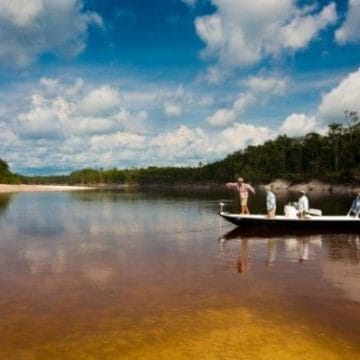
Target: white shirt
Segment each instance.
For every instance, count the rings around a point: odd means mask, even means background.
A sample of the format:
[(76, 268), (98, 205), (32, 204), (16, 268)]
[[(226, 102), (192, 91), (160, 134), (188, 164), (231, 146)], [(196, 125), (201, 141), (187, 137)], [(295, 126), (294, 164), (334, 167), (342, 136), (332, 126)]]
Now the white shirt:
[(298, 208), (299, 212), (308, 212), (309, 210), (309, 201), (306, 195), (302, 195), (299, 200), (298, 203)]
[(267, 191), (266, 202), (267, 209), (268, 211), (276, 208), (276, 198), (273, 192), (269, 191)]

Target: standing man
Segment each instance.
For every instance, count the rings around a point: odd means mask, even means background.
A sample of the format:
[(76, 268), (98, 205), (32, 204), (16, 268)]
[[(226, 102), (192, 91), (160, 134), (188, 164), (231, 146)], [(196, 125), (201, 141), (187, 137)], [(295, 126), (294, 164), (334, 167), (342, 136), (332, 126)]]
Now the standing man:
[(306, 195), (304, 190), (300, 190), (301, 196), (298, 201), (298, 216), (303, 219), (304, 219), (309, 210), (309, 201)]
[(250, 191), (254, 194), (256, 193), (255, 192), (254, 188), (250, 185), (244, 182), (243, 178), (239, 177), (236, 183), (227, 183), (226, 185), (228, 189), (235, 188), (239, 191), (240, 200), (241, 208), (241, 214), (250, 214), (247, 203), (248, 201), (248, 192)]
[(276, 211), (276, 199), (275, 195), (271, 190), (270, 186), (267, 186), (266, 189), (266, 200), (267, 216), (270, 218), (275, 217)]

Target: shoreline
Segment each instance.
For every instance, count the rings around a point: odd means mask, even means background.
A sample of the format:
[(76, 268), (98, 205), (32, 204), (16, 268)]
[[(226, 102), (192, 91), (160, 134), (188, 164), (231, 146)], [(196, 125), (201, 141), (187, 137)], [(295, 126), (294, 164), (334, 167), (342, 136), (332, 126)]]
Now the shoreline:
[[(323, 193), (327, 192), (332, 193), (347, 193), (351, 194), (356, 193), (360, 193), (360, 184), (329, 184), (316, 180), (312, 180), (308, 182), (292, 184), (291, 182), (279, 179), (267, 184), (253, 184), (254, 187), (263, 190), (267, 187), (269, 187), (275, 192), (298, 192), (302, 190), (315, 193)], [(197, 191), (206, 190), (206, 191), (213, 190), (220, 190), (225, 188), (225, 184), (209, 183), (204, 183), (200, 184), (198, 183), (193, 184), (187, 183), (179, 183), (175, 184), (129, 184), (107, 185), (99, 184), (94, 186), (97, 189), (112, 190), (129, 188), (148, 189), (152, 190), (165, 189), (188, 190), (199, 190)]]
[(260, 188), (270, 187), (273, 191), (278, 192), (287, 191), (294, 192), (298, 192), (302, 190), (309, 192), (319, 193), (323, 192), (338, 193), (360, 193), (360, 185), (340, 184), (330, 184), (324, 183), (318, 180), (312, 180), (308, 182), (292, 184), (288, 181), (278, 179), (268, 184), (264, 185), (260, 185)]
[(76, 191), (93, 190), (97, 187), (78, 186), (62, 185), (35, 185), (21, 184), (17, 185), (9, 184), (0, 184), (0, 193), (6, 193), (29, 192), (47, 192), (70, 191)]
[[(0, 184), (0, 193), (34, 192), (49, 192), (72, 191), (101, 190), (115, 190), (133, 188), (139, 188), (156, 190), (161, 189), (192, 190), (219, 190), (223, 188), (223, 184), (192, 184), (186, 183), (188, 184), (149, 184), (145, 185), (133, 184), (115, 184), (111, 185), (99, 184), (90, 186), (76, 185), (59, 185), (13, 184)], [(301, 190), (314, 193), (343, 193), (356, 194), (360, 193), (360, 185), (336, 184), (327, 184), (317, 180), (312, 180), (308, 182), (292, 184), (288, 181), (279, 179), (270, 183), (254, 185), (254, 186), (264, 191), (266, 187), (270, 187), (275, 192), (298, 192)]]

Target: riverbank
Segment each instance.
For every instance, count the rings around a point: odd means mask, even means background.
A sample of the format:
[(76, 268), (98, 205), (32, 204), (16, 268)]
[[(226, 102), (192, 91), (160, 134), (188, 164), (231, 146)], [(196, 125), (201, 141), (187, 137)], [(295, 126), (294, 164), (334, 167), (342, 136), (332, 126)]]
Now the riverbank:
[[(179, 191), (184, 190), (195, 190), (200, 191), (219, 190), (223, 188), (225, 184), (188, 184), (149, 184), (145, 185), (133, 184), (111, 184), (113, 185), (98, 184), (90, 186), (51, 185), (34, 185), (22, 184), (18, 185), (0, 184), (0, 193), (21, 192), (72, 191), (92, 190), (96, 189), (107, 190), (115, 190), (131, 188), (140, 188), (152, 190), (171, 189), (175, 189)], [(293, 184), (288, 181), (279, 179), (267, 184), (261, 184), (256, 187), (263, 189), (268, 186), (275, 192), (287, 192), (285, 191), (298, 192), (301, 190), (308, 192), (313, 192), (348, 193), (360, 194), (360, 185), (334, 184), (327, 184), (317, 180), (313, 180), (309, 182), (303, 183)]]
[[(317, 180), (312, 180), (308, 182), (294, 184), (288, 181), (279, 179), (267, 184), (251, 184), (254, 186), (263, 190), (267, 187), (270, 186), (273, 191), (278, 192), (287, 191), (294, 192), (298, 192), (301, 190), (308, 192), (319, 192), (342, 193), (360, 193), (360, 184), (355, 185), (345, 184), (327, 184)], [(184, 190), (185, 191), (190, 191), (192, 190), (201, 191), (220, 190), (225, 188), (225, 184), (211, 183), (196, 184), (186, 183), (176, 183), (172, 184), (133, 184), (109, 185), (99, 184), (94, 186), (98, 189), (104, 189), (111, 190), (129, 188), (135, 188), (151, 190), (174, 189), (178, 191)]]
[(49, 191), (47, 192), (64, 191), (71, 191), (90, 190), (95, 189), (94, 187), (80, 186), (57, 185), (30, 185), (24, 184), (16, 185), (4, 184), (0, 184), (0, 193), (23, 192), (44, 192)]
[(344, 193), (360, 193), (360, 185), (346, 184), (327, 184), (322, 182), (318, 180), (312, 180), (308, 182), (304, 183), (292, 184), (287, 181), (278, 179), (266, 185), (261, 185), (260, 187), (270, 186), (272, 190), (277, 192), (282, 191), (291, 191), (298, 192), (301, 190), (308, 192), (321, 192)]

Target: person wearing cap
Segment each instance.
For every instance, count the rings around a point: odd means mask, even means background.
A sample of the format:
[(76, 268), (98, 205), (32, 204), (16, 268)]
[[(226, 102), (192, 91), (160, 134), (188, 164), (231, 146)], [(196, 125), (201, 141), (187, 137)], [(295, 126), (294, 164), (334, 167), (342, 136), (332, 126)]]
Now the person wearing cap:
[(270, 186), (266, 186), (265, 188), (266, 192), (266, 200), (267, 216), (270, 217), (274, 217), (276, 213), (276, 199), (275, 195), (271, 190)]
[(244, 182), (243, 178), (239, 177), (236, 183), (228, 183), (227, 182), (226, 187), (230, 189), (237, 189), (239, 192), (241, 208), (241, 214), (250, 214), (247, 203), (248, 201), (248, 197), (249, 191), (255, 194), (255, 192), (254, 188), (250, 185)]
[(304, 190), (300, 190), (301, 196), (298, 201), (298, 216), (301, 218), (305, 218), (305, 215), (308, 213), (309, 209), (309, 201)]

